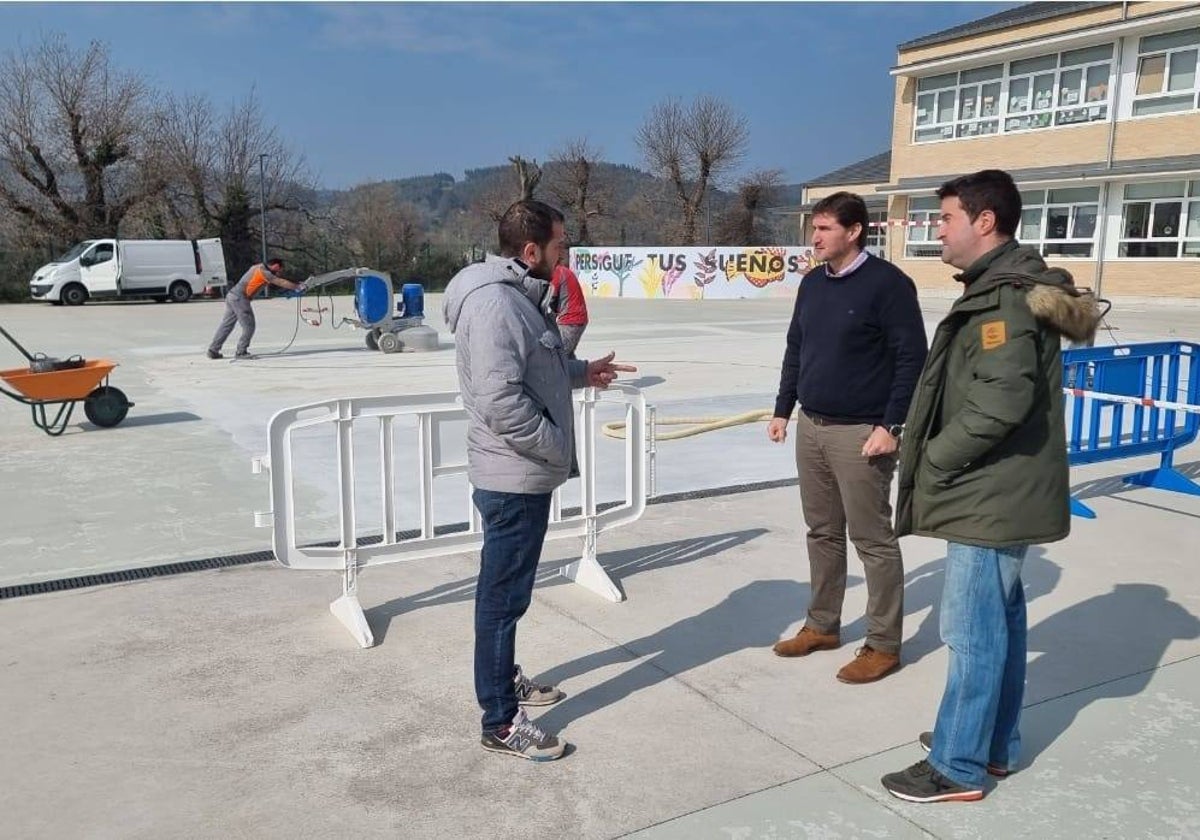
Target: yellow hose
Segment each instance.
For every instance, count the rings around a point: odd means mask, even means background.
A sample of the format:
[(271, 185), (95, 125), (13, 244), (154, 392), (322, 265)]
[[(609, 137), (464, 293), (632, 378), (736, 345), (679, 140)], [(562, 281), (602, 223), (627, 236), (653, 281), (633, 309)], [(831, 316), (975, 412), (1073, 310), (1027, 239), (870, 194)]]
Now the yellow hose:
[[(721, 429), (744, 424), (770, 420), (775, 416), (772, 409), (750, 411), (727, 417), (658, 418), (655, 423), (656, 427), (667, 426), (687, 426), (687, 428), (655, 434), (658, 441), (679, 439)], [(603, 433), (610, 438), (625, 439), (626, 421), (615, 421), (604, 424)]]

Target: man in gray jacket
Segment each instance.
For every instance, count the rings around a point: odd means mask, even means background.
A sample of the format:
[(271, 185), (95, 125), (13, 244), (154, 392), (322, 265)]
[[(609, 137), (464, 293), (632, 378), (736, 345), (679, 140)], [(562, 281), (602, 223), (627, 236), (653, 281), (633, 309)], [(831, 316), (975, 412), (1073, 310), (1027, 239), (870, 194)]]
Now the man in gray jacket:
[(636, 371), (632, 366), (613, 364), (614, 353), (592, 362), (567, 358), (556, 323), (556, 299), (549, 282), (564, 245), (563, 215), (538, 201), (519, 201), (507, 210), (499, 222), (500, 256), (489, 254), (484, 262), (466, 267), (451, 280), (444, 299), (444, 318), (456, 341), (456, 363), (463, 403), (468, 415), (468, 471), (484, 532), (475, 604), (475, 690), (483, 712), (481, 743), (485, 749), (537, 761), (561, 758), (567, 743), (533, 724), (519, 706), (549, 705), (563, 698), (561, 690), (531, 682), (515, 663), (516, 625), (529, 606), (537, 566), (548, 524), (553, 491), (569, 478), (574, 452), (572, 389), (585, 386), (606, 388), (621, 371)]

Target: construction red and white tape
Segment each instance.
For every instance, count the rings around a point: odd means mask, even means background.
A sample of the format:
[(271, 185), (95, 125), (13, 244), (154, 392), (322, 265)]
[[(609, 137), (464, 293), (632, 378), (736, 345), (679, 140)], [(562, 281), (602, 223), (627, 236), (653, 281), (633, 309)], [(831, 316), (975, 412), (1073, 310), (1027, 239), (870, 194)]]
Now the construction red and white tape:
[(1200, 405), (1156, 400), (1146, 397), (1138, 397), (1123, 395), (1116, 395), (1074, 388), (1063, 388), (1063, 393), (1081, 398), (1090, 397), (1097, 400), (1121, 403), (1165, 410), (1172, 410), (1192, 414), (1200, 414)]
[(868, 223), (870, 227), (937, 227), (938, 221), (934, 220), (920, 221), (895, 219)]

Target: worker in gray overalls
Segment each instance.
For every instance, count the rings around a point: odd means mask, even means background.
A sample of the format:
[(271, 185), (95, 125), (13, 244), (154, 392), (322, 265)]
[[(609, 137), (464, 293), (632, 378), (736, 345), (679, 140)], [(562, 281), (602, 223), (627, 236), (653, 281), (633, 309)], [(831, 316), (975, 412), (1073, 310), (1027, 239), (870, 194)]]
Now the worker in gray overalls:
[(251, 301), (258, 292), (268, 284), (291, 290), (305, 290), (304, 284), (292, 282), (279, 276), (284, 262), (278, 258), (270, 258), (265, 263), (252, 266), (226, 295), (224, 314), (207, 352), (208, 359), (223, 359), (221, 348), (236, 324), (240, 324), (241, 330), (235, 354), (236, 359), (250, 356), (248, 349), (256, 327)]

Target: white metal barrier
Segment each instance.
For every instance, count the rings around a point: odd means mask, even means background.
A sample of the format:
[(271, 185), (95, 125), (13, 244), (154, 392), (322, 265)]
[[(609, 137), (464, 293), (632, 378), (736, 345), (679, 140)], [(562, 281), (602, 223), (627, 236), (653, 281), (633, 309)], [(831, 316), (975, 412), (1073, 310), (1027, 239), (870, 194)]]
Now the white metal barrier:
[[(358, 569), (373, 565), (416, 560), (475, 550), (482, 545), (481, 522), (467, 492), (467, 530), (441, 534), (435, 533), (434, 478), (467, 472), (465, 459), (451, 464), (443, 457), (439, 427), (446, 422), (464, 422), (467, 416), (457, 393), (336, 399), (280, 410), (270, 419), (268, 429), (268, 455), (252, 459), (253, 472), (270, 472), (270, 511), (255, 513), (256, 525), (272, 528), (274, 553), (281, 564), (288, 568), (341, 571), (344, 594), (330, 604), (330, 610), (364, 648), (375, 643), (357, 595)], [(547, 539), (577, 536), (583, 540), (582, 557), (561, 569), (564, 576), (610, 601), (621, 601), (624, 597), (597, 560), (596, 543), (599, 533), (636, 521), (644, 512), (647, 495), (647, 411), (644, 397), (637, 388), (615, 385), (604, 391), (591, 388), (575, 391), (577, 454), (582, 495), (579, 513), (564, 518), (560, 490), (555, 493)], [(296, 430), (333, 423), (336, 435), (338, 510), (338, 541), (336, 545), (300, 545), (297, 538), (293, 434)], [(599, 402), (623, 403), (628, 432), (624, 448), (624, 500), (600, 512), (597, 498), (596, 407)], [(361, 523), (355, 501), (354, 422), (373, 417), (378, 419), (381, 541), (364, 543), (358, 538)], [(418, 466), (414, 480), (419, 492), (419, 535), (401, 540), (397, 527), (394, 420), (403, 416), (416, 417)]]

